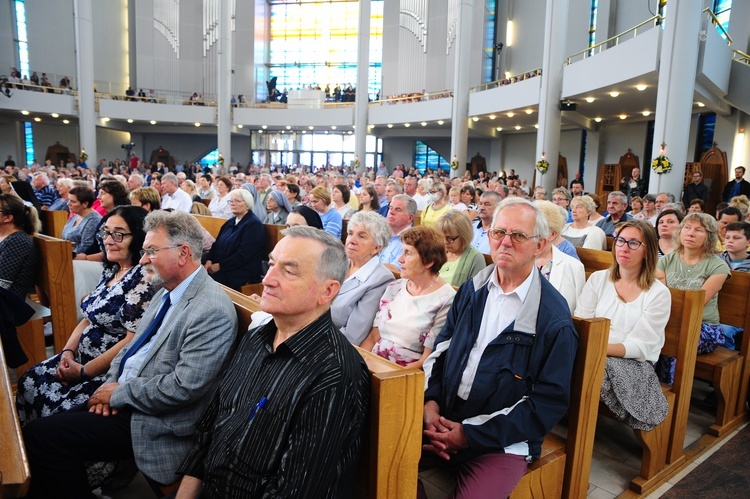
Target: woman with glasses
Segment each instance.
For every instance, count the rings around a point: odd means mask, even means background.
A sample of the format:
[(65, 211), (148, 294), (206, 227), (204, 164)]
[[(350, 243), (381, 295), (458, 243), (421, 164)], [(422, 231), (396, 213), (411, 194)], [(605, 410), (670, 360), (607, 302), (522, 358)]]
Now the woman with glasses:
[(84, 317), (72, 333), (61, 353), (29, 369), (17, 382), (16, 406), (21, 424), (84, 404), (105, 379), (105, 375), (113, 358), (133, 337), (139, 322), (155, 291), (146, 279), (143, 268), (139, 264), (141, 250), (145, 236), (143, 225), (147, 213), (143, 208), (132, 206), (120, 206), (112, 210), (105, 219), (101, 232), (105, 247), (104, 270), (99, 284), (81, 303)]
[(92, 208), (95, 199), (93, 190), (86, 186), (78, 186), (71, 189), (68, 194), (68, 206), (72, 215), (68, 220), (65, 225), (62, 232), (62, 238), (69, 241), (73, 242), (73, 258), (75, 258), (80, 254), (85, 255), (93, 250), (98, 250), (98, 246), (96, 240), (96, 235), (102, 216)]
[(440, 217), (451, 210), (448, 200), (447, 190), (444, 184), (438, 181), (434, 183), (429, 192), (429, 193), (433, 200), (422, 212), (421, 225), (428, 226), (428, 227), (433, 226)]
[(484, 255), (470, 245), (474, 235), (471, 223), (464, 214), (455, 210), (451, 210), (438, 219), (434, 227), (444, 235), (445, 246), (447, 261), (440, 267), (439, 274), (442, 279), (454, 286), (459, 287), (467, 280), (473, 277), (486, 266)]
[(266, 240), (266, 234), (262, 223), (252, 210), (254, 203), (253, 197), (247, 189), (236, 189), (227, 195), (227, 200), (233, 217), (225, 222), (209, 252), (204, 267), (214, 280), (239, 291), (241, 286), (251, 283), (261, 283), (262, 263)]
[[(718, 293), (727, 279), (731, 277), (731, 272), (727, 264), (716, 256), (718, 235), (718, 227), (716, 221), (710, 215), (698, 213), (690, 213), (683, 218), (674, 242), (675, 251), (658, 260), (656, 276), (662, 283), (672, 288), (693, 290), (702, 289), (706, 291), (698, 350), (698, 354), (712, 352), (718, 346), (724, 343), (724, 337), (720, 325), (718, 306)], [(669, 371), (673, 372), (673, 367), (669, 365)]]
[(657, 235), (649, 222), (632, 220), (616, 226), (613, 249), (614, 261), (610, 269), (593, 272), (579, 297), (575, 315), (583, 318), (604, 317), (611, 319), (604, 380), (600, 392), (601, 399), (618, 418), (633, 428), (649, 431), (666, 418), (668, 407), (653, 366), (658, 359), (665, 340), (665, 328), (670, 316), (671, 295), (667, 287), (657, 280)]

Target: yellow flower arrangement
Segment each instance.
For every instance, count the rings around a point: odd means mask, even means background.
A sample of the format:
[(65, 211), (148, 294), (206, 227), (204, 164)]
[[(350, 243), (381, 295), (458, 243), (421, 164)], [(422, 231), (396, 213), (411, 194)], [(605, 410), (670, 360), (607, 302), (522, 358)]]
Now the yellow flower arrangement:
[(653, 160), (651, 164), (654, 172), (658, 174), (662, 174), (667, 173), (672, 170), (672, 164), (670, 160), (666, 156), (662, 154), (657, 157)]
[(542, 159), (536, 163), (536, 168), (540, 173), (545, 174), (548, 170), (549, 166), (549, 162), (544, 159)]

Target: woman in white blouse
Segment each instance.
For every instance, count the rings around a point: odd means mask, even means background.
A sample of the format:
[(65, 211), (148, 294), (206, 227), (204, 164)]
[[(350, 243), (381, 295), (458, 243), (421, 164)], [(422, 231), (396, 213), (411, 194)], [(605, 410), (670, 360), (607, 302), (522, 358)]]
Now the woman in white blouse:
[(580, 247), (599, 250), (606, 250), (606, 236), (603, 230), (596, 226), (590, 225), (588, 221), (590, 216), (596, 213), (596, 206), (593, 200), (590, 196), (585, 195), (573, 198), (570, 204), (573, 222), (565, 225), (561, 233), (561, 235), (575, 246)]
[(666, 417), (668, 407), (660, 386), (653, 364), (657, 361), (665, 339), (665, 328), (670, 316), (671, 295), (667, 287), (656, 279), (657, 241), (655, 230), (647, 221), (631, 220), (617, 227), (613, 246), (614, 260), (612, 268), (592, 273), (579, 298), (575, 315), (583, 318), (604, 317), (611, 321), (604, 381), (601, 391), (601, 398), (617, 417), (632, 427), (649, 431)]
[(229, 219), (233, 216), (229, 203), (229, 199), (228, 195), (232, 187), (232, 183), (230, 179), (224, 176), (217, 178), (215, 183), (217, 194), (211, 201), (208, 207), (214, 217), (217, 217)]

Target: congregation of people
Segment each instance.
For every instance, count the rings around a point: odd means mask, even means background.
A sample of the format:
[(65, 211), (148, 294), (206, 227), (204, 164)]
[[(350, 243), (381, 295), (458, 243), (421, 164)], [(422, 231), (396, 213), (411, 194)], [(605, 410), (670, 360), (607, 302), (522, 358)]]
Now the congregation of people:
[[(39, 210), (68, 211), (62, 237), (72, 243), (74, 260), (99, 264), (99, 280), (79, 304), (83, 315), (61, 352), (29, 369), (17, 382), (16, 406), (32, 469), (31, 497), (84, 497), (137, 469), (158, 485), (181, 482), (176, 497), (235, 497), (241, 490), (246, 496), (351, 497), (367, 419), (370, 387), (367, 368), (352, 344), (399, 365), (425, 371), (424, 442), (420, 471), (439, 467), (457, 475), (456, 497), (508, 496), (540, 452), (543, 438), (566, 414), (578, 338), (571, 317), (607, 317), (611, 322), (601, 401), (622, 421), (634, 428), (650, 430), (667, 418), (668, 405), (659, 384), (674, 377), (674, 359), (661, 355), (671, 303), (669, 288), (705, 290), (698, 354), (734, 344), (733, 331), (722, 324), (718, 309), (719, 291), (734, 271), (750, 272), (750, 186), (739, 166), (715, 213), (705, 213), (708, 193), (699, 170), (681, 194), (651, 193), (636, 167), (605, 200), (586, 190), (579, 174), (569, 183), (561, 174), (551, 194), (511, 171), (450, 177), (445, 173), (381, 165), (363, 173), (344, 167), (262, 169), (254, 165), (209, 171), (196, 165), (101, 160), (97, 167), (46, 164), (20, 168), (8, 156), (0, 182), (0, 286), (24, 301), (32, 290), (38, 262), (32, 236), (41, 230)], [(248, 284), (262, 284), (251, 330), (239, 338), (235, 310), (219, 284), (238, 290)], [(612, 267), (587, 277), (577, 249), (606, 251), (611, 238)], [(285, 226), (282, 238), (267, 256), (264, 224)], [(193, 215), (225, 219), (215, 240)]]

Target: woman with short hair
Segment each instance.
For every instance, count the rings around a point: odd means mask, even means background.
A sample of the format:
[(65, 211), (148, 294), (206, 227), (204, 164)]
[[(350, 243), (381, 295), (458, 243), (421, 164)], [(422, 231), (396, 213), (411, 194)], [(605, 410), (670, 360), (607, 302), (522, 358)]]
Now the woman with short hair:
[(428, 226), (433, 226), (439, 218), (452, 209), (448, 202), (447, 190), (445, 186), (442, 182), (435, 182), (428, 193), (433, 197), (433, 202), (426, 206), (422, 213), (421, 221), (421, 225)]
[(341, 238), (343, 221), (339, 212), (331, 207), (331, 197), (326, 187), (320, 186), (316, 186), (309, 194), (309, 206), (319, 214), (323, 225), (323, 230), (333, 235), (334, 237)]
[(478, 272), (486, 267), (485, 256), (470, 245), (474, 235), (471, 223), (464, 214), (455, 210), (451, 210), (438, 219), (434, 227), (443, 234), (447, 260), (440, 268), (439, 274), (442, 279), (454, 286), (459, 287), (466, 281), (475, 276)]
[(21, 198), (13, 194), (0, 193), (0, 286), (16, 294), (21, 300), (25, 300), (29, 291), (33, 288), (37, 262), (37, 252), (32, 236), (40, 230), (41, 226), (36, 210), (33, 206), (25, 205)]
[(79, 254), (84, 255), (98, 252), (99, 248), (96, 237), (102, 216), (92, 208), (95, 199), (93, 190), (86, 186), (79, 186), (71, 189), (68, 195), (68, 204), (72, 215), (66, 223), (62, 231), (62, 238), (69, 241), (73, 242), (74, 259)]
[(601, 228), (589, 224), (588, 219), (594, 213), (596, 208), (593, 199), (587, 195), (574, 197), (570, 203), (573, 222), (566, 224), (561, 231), (561, 236), (567, 240), (576, 247), (600, 250), (606, 250), (606, 235)]
[(332, 199), (335, 207), (342, 219), (350, 219), (355, 212), (354, 208), (348, 204), (350, 199), (351, 193), (348, 185), (342, 184), (335, 184), (332, 190)]
[(227, 176), (221, 176), (216, 179), (215, 184), (217, 194), (210, 202), (208, 208), (214, 217), (229, 219), (233, 216), (231, 208), (229, 205), (229, 194), (232, 189), (232, 182)]

